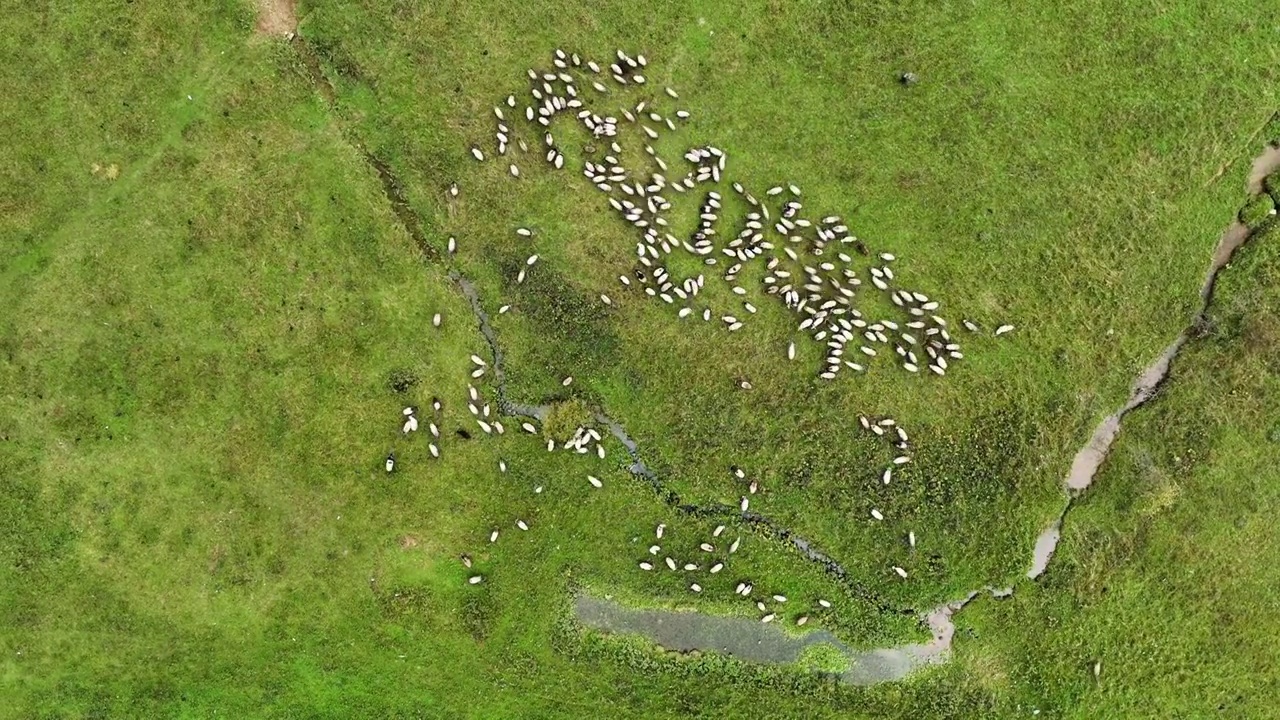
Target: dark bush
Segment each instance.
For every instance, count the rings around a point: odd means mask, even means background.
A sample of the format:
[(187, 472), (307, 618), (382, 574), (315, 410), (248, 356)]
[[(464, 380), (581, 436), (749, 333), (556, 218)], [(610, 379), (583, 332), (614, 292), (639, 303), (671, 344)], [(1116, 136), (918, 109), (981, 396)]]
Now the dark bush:
[(388, 375), (388, 385), (396, 393), (402, 394), (413, 388), (418, 382), (417, 376), (409, 370), (401, 368), (397, 368), (390, 371)]

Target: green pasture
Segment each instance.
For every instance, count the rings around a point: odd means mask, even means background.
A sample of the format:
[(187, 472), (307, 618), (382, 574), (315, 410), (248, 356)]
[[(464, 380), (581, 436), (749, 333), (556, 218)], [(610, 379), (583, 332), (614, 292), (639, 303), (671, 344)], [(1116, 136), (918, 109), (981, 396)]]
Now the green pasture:
[[(1205, 330), (1189, 345), (1157, 399), (1128, 417), (1112, 458), (1070, 516), (1050, 573), (1001, 602), (983, 598), (959, 615), (955, 662), (872, 689), (842, 687), (803, 666), (759, 668), (713, 654), (674, 657), (638, 640), (582, 632), (569, 617), (570, 593), (583, 590), (665, 607), (755, 615), (731, 590), (741, 578), (807, 603), (828, 596), (836, 606), (813, 619), (858, 649), (924, 640), (914, 611), (1023, 576), (1037, 531), (1063, 507), (1060, 478), (1097, 420), (1122, 403), (1134, 375), (1189, 322), (1216, 237), (1244, 203), (1243, 177), (1264, 140), (1277, 140), (1280, 22), (1266, 3), (1234, 2), (1195, 9), (1091, 1), (1033, 8), (1012, 4), (485, 2), (302, 3), (296, 42), (255, 36), (252, 4), (61, 3), (0, 14), (0, 361), (0, 717), (759, 717), (1025, 717), (1267, 717), (1276, 686), (1273, 516), (1280, 417), (1275, 410), (1277, 235), (1269, 225), (1224, 275)], [(492, 149), (493, 105), (527, 87), (526, 68), (546, 66), (555, 47), (602, 59), (619, 47), (649, 57), (649, 96), (673, 86), (693, 120), (654, 144), (672, 162), (689, 146), (711, 143), (729, 152), (728, 175), (760, 193), (777, 182), (799, 184), (808, 218), (839, 213), (874, 252), (894, 252), (899, 279), (941, 301), (943, 318), (982, 323), (947, 377), (910, 376), (885, 358), (829, 384), (816, 379), (820, 347), (800, 338), (797, 360), (785, 359), (795, 320), (743, 273), (760, 313), (734, 335), (621, 286), (637, 240), (577, 169), (586, 135), (559, 126), (569, 163), (558, 173), (530, 153), (515, 180), (498, 161), (475, 162), (467, 147)], [(450, 268), (475, 282), (507, 357), (508, 398), (532, 404), (577, 399), (625, 425), (649, 467), (688, 504), (737, 503), (744, 487), (728, 470), (737, 464), (764, 486), (751, 508), (813, 542), (850, 572), (846, 584), (738, 521), (682, 515), (628, 473), (623, 446), (607, 438), (605, 459), (549, 451), (508, 417), (504, 436), (484, 436), (465, 407), (469, 381), (496, 407), (492, 373), (472, 382), (469, 355), (491, 356)], [(681, 574), (637, 570), (658, 522), (668, 525), (668, 547), (686, 555), (722, 521), (743, 549), (695, 595)], [(857, 427), (857, 415), (894, 417), (911, 432), (914, 458), (887, 488), (876, 480), (892, 452)], [(430, 247), (459, 239), (453, 259), (430, 261), (394, 211), (367, 156), (386, 163)], [(399, 433), (402, 406), (428, 407), (440, 397), (441, 459), (431, 459), (425, 436)], [(719, 267), (703, 269), (716, 314), (739, 314)], [(513, 275), (532, 252), (542, 258), (520, 285)], [(1267, 209), (1254, 203), (1243, 214), (1264, 226)], [(673, 216), (688, 223), (697, 192)]]

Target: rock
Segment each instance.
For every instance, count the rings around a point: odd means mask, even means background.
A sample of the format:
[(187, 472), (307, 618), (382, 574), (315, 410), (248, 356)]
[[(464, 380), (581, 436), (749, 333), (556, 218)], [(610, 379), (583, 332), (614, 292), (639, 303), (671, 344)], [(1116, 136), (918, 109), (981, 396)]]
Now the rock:
[(902, 72), (899, 78), (900, 83), (905, 86), (910, 86), (916, 84), (919, 80), (918, 76), (914, 73), (910, 72)]

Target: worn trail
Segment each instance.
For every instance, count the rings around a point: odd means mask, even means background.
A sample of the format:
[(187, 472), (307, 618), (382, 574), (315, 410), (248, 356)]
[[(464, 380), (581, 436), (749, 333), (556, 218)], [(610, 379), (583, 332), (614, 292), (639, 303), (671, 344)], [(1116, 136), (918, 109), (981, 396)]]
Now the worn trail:
[[(1060, 515), (1042, 533), (1037, 542), (1032, 564), (1026, 576), (1034, 580), (1045, 572), (1056, 548), (1062, 524), (1075, 499), (1090, 486), (1120, 430), (1123, 417), (1151, 400), (1168, 376), (1173, 362), (1186, 345), (1195, 337), (1196, 327), (1203, 323), (1212, 301), (1217, 279), (1234, 254), (1250, 237), (1250, 230), (1238, 220), (1229, 225), (1222, 233), (1211, 257), (1209, 266), (1199, 291), (1200, 302), (1190, 322), (1138, 376), (1132, 384), (1129, 397), (1123, 405), (1100, 422), (1087, 443), (1076, 454), (1064, 483), (1069, 498)], [(1280, 167), (1280, 148), (1268, 146), (1253, 161), (1246, 188), (1250, 196), (1261, 192), (1263, 178)]]

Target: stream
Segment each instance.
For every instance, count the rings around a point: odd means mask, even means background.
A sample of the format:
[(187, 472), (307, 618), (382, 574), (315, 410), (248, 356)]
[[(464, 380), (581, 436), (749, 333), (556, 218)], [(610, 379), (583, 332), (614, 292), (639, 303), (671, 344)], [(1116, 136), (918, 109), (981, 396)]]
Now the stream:
[[(897, 612), (869, 590), (850, 581), (846, 569), (809, 541), (765, 516), (751, 511), (740, 511), (737, 507), (725, 504), (697, 505), (683, 502), (679, 494), (664, 485), (660, 477), (647, 466), (640, 454), (638, 444), (620, 423), (601, 411), (596, 411), (593, 418), (623, 445), (631, 461), (627, 469), (634, 476), (645, 481), (664, 503), (685, 515), (702, 518), (740, 519), (767, 537), (791, 544), (805, 559), (818, 564), (854, 595), (883, 611)], [(506, 415), (543, 420), (551, 409), (551, 405), (536, 405), (514, 402), (507, 397), (503, 353), (477, 290), (471, 282), (455, 270), (450, 269), (449, 276), (469, 302), (482, 334), (489, 346), (494, 359), (493, 367), (499, 410)]]
[[(722, 517), (737, 516), (770, 537), (788, 542), (808, 560), (819, 564), (855, 595), (884, 610), (890, 609), (869, 590), (848, 581), (845, 569), (811, 542), (757, 513), (741, 512), (728, 505), (700, 506), (683, 503), (679, 495), (665, 486), (657, 475), (648, 468), (639, 454), (638, 445), (618, 422), (598, 411), (595, 417), (625, 448), (631, 459), (628, 469), (632, 475), (645, 480), (665, 503), (683, 513), (699, 517)], [(448, 276), (469, 303), (481, 334), (491, 350), (498, 408), (505, 415), (543, 420), (551, 407), (517, 402), (507, 398), (503, 351), (475, 286), (455, 268), (447, 267)], [(404, 185), (386, 162), (368, 150), (355, 138), (347, 137), (379, 180), (385, 200), (428, 264), (446, 264), (438, 249), (427, 240), (420, 219), (403, 194)], [(301, 56), (310, 81), (327, 104), (333, 107), (337, 104), (336, 91), (324, 74), (315, 49), (299, 34), (291, 42)]]

